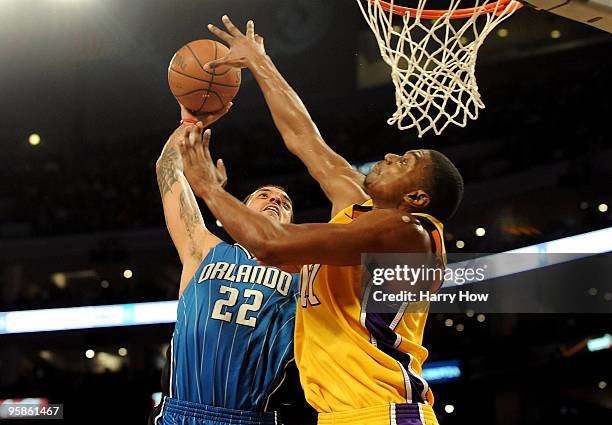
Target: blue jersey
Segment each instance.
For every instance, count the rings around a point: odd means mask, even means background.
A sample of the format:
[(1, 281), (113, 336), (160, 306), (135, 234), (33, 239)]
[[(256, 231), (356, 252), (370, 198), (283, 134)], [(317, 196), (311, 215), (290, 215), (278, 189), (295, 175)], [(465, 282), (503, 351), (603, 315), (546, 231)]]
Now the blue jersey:
[(291, 274), (274, 267), (259, 265), (246, 250), (239, 246), (221, 242), (209, 251), (179, 300), (176, 324), (171, 345), (170, 396), (176, 399), (237, 410), (260, 411), (266, 410), (269, 397), (282, 382), (285, 367), (293, 358), (293, 337), (299, 274)]

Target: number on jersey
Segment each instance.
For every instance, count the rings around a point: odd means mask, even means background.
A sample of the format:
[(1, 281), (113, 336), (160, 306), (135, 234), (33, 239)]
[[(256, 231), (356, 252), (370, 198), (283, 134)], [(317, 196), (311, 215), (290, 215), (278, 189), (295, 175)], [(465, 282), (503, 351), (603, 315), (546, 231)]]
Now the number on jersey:
[(306, 308), (309, 304), (313, 306), (320, 304), (320, 302), (314, 292), (314, 282), (317, 275), (320, 269), (321, 265), (319, 264), (309, 265), (305, 265), (302, 267), (300, 281), (300, 298), (302, 307)]
[[(240, 306), (236, 315), (236, 323), (245, 326), (255, 327), (257, 320), (256, 316), (247, 317), (248, 312), (257, 312), (261, 307), (263, 299), (263, 294), (261, 291), (252, 289), (245, 289), (242, 298), (246, 299)], [(234, 314), (225, 308), (235, 306), (240, 295), (240, 289), (222, 285), (219, 289), (220, 294), (229, 294), (227, 298), (221, 298), (216, 301), (211, 316), (213, 319), (222, 320), (227, 322), (231, 322)]]

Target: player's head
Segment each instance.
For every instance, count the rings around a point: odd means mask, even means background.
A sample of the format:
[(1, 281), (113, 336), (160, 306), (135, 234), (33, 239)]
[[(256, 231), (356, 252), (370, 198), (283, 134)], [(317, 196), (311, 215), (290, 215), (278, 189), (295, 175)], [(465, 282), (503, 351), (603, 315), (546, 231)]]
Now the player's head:
[(455, 212), (463, 196), (463, 180), (459, 172), (452, 162), (443, 154), (434, 150), (422, 149), (409, 151), (403, 155), (387, 154), (383, 160), (378, 162), (366, 177), (364, 185), (368, 193), (377, 205), (384, 207), (403, 207), (412, 212), (421, 212), (430, 214), (442, 221), (449, 219)]
[(258, 211), (280, 221), (282, 223), (291, 223), (293, 216), (293, 209), (292, 202), (284, 188), (274, 185), (264, 185), (255, 190), (252, 194), (248, 195), (244, 200), (245, 205), (252, 210)]

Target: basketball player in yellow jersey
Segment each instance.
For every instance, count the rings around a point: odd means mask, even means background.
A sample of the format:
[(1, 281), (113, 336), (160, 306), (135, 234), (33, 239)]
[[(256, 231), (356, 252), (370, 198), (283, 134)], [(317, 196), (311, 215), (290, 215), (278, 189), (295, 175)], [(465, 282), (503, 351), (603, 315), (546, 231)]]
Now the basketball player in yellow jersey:
[(230, 45), (229, 55), (208, 65), (212, 68), (221, 64), (249, 68), (260, 85), (275, 122), (288, 148), (302, 160), (334, 205), (330, 224), (283, 224), (255, 215), (225, 191), (216, 180), (217, 174), (208, 149), (210, 131), (205, 132), (199, 141), (187, 138), (181, 145), (186, 176), (195, 193), (203, 199), (231, 236), (250, 250), (261, 262), (273, 264), (308, 264), (302, 270), (301, 299), (296, 321), (295, 356), (307, 401), (318, 411), (320, 424), (362, 424), (366, 425), (407, 424), (437, 424), (432, 408), (433, 397), (428, 385), (419, 375), (428, 352), (421, 346), (426, 314), (373, 314), (365, 312), (361, 303), (361, 253), (372, 252), (444, 253), (442, 222), (452, 216), (462, 198), (463, 181), (455, 166), (441, 153), (426, 149), (409, 151), (402, 155), (387, 154), (366, 177), (353, 170), (347, 161), (336, 153), (325, 143), (298, 96), (281, 76), (264, 50), (263, 39), (254, 33), (254, 25), (250, 20), (244, 35), (224, 16), (226, 32), (210, 25), (209, 30)]

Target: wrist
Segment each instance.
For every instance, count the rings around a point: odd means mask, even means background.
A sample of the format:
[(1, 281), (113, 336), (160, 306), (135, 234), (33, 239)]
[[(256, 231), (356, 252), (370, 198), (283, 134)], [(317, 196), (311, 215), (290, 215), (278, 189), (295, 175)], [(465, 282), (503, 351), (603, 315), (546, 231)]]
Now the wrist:
[(180, 120), (180, 126), (187, 124), (197, 124), (198, 120), (193, 118), (189, 118), (185, 117)]
[(205, 199), (209, 199), (213, 197), (223, 191), (223, 189), (221, 185), (214, 183), (210, 183), (208, 184), (204, 184), (199, 187), (194, 188), (194, 192), (201, 198)]
[(255, 56), (255, 57), (248, 61), (248, 67), (252, 72), (256, 74), (261, 71), (264, 71), (269, 68), (272, 63), (271, 58), (267, 54), (263, 53), (264, 54), (259, 54)]

